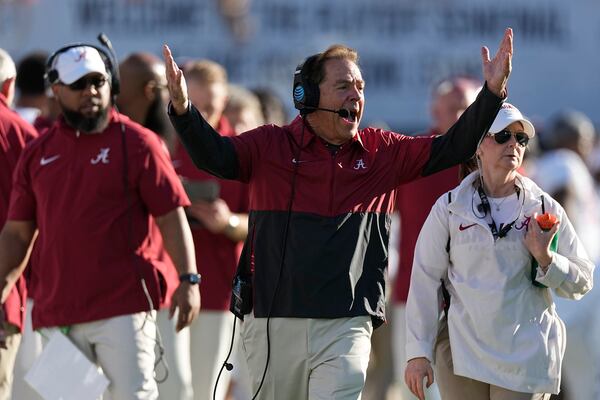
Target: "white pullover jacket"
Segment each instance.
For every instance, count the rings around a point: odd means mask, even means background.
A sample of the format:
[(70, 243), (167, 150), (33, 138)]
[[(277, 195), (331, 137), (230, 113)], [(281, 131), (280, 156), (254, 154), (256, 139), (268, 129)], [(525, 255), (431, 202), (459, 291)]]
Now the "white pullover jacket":
[[(555, 311), (552, 294), (577, 300), (592, 288), (593, 263), (589, 259), (562, 207), (528, 178), (519, 176), (517, 181), (520, 188), (518, 218), (506, 237), (495, 240), (486, 219), (478, 218), (477, 206), (481, 201), (473, 182), (479, 179), (479, 172), (473, 172), (452, 192), (450, 204), (447, 192), (438, 199), (422, 228), (416, 247), (407, 307), (407, 359), (425, 357), (432, 362), (441, 311), (438, 293), (441, 279), (445, 280), (451, 299), (448, 315), (448, 328), (455, 374), (520, 392), (537, 393), (559, 393), (561, 366), (566, 340), (565, 326)], [(531, 256), (523, 243), (527, 224), (537, 224), (532, 215), (542, 213), (541, 196), (544, 196), (545, 210), (556, 215), (560, 221), (557, 250), (545, 275), (538, 267), (536, 279), (548, 288), (533, 286), (531, 278)], [(449, 237), (450, 243), (449, 251), (445, 250)]]

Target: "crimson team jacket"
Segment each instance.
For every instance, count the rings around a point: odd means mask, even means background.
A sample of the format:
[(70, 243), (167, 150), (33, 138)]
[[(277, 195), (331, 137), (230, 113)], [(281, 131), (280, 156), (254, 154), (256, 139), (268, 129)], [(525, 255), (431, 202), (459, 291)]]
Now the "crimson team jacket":
[(399, 185), (459, 163), (473, 155), (480, 139), (488, 130), (503, 101), (484, 87), (477, 99), (445, 136), (434, 137), (413, 137), (373, 128), (361, 129), (354, 138), (333, 152), (300, 116), (287, 126), (266, 125), (234, 137), (220, 137), (192, 105), (185, 115), (177, 116), (170, 107), (170, 117), (185, 147), (197, 167), (222, 178), (239, 180), (249, 184), (250, 198), (249, 231), (238, 267), (238, 273), (253, 276), (254, 317), (337, 318), (370, 315), (376, 328), (385, 320), (385, 283), (388, 258), (387, 252), (391, 214), (394, 210), (396, 190)]

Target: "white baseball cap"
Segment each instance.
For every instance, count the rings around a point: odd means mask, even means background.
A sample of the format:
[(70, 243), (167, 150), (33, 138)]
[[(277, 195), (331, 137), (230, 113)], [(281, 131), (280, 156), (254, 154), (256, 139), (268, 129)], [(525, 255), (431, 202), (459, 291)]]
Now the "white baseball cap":
[(67, 85), (76, 81), (87, 74), (96, 72), (102, 74), (108, 79), (109, 75), (106, 69), (106, 65), (97, 49), (87, 46), (80, 46), (70, 48), (65, 51), (60, 53), (56, 58), (53, 68), (58, 72), (58, 80)]
[(503, 130), (511, 124), (515, 122), (521, 122), (524, 128), (524, 132), (531, 138), (535, 136), (535, 129), (532, 123), (524, 117), (520, 111), (513, 105), (506, 102), (502, 104), (502, 105), (494, 121), (489, 130), (490, 133), (495, 133), (499, 132)]

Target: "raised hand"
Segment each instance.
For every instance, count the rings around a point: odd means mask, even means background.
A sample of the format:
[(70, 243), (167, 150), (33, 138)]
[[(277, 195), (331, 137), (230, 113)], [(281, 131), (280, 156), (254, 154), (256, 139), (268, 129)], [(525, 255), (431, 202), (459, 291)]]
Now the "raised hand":
[(163, 47), (163, 53), (166, 70), (167, 85), (173, 109), (179, 116), (187, 112), (189, 102), (186, 82), (182, 70), (178, 67), (173, 58), (169, 47), (165, 44)]
[(503, 37), (498, 50), (493, 59), (490, 60), (490, 53), (487, 47), (483, 46), (481, 50), (483, 70), (483, 76), (487, 83), (488, 89), (498, 97), (505, 98), (507, 95), (506, 85), (512, 68), (513, 42), (513, 32), (511, 28), (507, 28), (504, 33)]

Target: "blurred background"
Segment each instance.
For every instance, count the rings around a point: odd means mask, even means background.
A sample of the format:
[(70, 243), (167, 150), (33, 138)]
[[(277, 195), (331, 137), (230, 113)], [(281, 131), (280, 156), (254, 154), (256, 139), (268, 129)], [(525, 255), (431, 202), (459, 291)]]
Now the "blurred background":
[(504, 28), (513, 27), (515, 34), (514, 68), (510, 84), (509, 100), (527, 112), (530, 117), (541, 120), (566, 107), (575, 108), (591, 116), (597, 123), (596, 96), (600, 91), (600, 2), (592, 0), (574, 0), (569, 2), (554, 0), (423, 0), (419, 1), (389, 0), (366, 1), (352, 0), (0, 0), (0, 46), (8, 51), (15, 60), (33, 50), (51, 51), (67, 43), (78, 41), (97, 43), (96, 36), (101, 30), (108, 35), (121, 59), (133, 51), (149, 51), (159, 54), (162, 43), (168, 43), (179, 59), (200, 57), (212, 59), (226, 66), (231, 82), (253, 87), (270, 85), (284, 100), (290, 112), (293, 106), (290, 93), (294, 67), (310, 54), (323, 50), (332, 43), (342, 43), (358, 49), (365, 79), (367, 103), (364, 123), (384, 121), (393, 128), (410, 132), (426, 127), (428, 119), (427, 104), (431, 83), (455, 73), (466, 73), (481, 77), (480, 46), (485, 44), (495, 53)]

